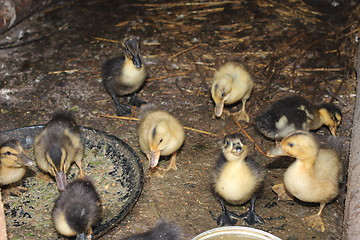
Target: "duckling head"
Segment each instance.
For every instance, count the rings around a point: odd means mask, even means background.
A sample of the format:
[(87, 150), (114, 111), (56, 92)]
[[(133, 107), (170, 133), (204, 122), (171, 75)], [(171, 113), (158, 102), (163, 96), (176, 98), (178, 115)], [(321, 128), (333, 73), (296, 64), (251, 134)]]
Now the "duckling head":
[(211, 87), (211, 91), (212, 97), (215, 103), (215, 107), (214, 112), (217, 117), (221, 116), (223, 112), (224, 105), (229, 97), (230, 97), (231, 87), (233, 82), (233, 78), (228, 74), (224, 74), (226, 75), (221, 76), (221, 78), (215, 79)]
[(67, 155), (65, 149), (55, 145), (56, 146), (52, 146), (48, 152), (47, 151), (45, 157), (49, 167), (49, 173), (54, 176), (59, 190), (62, 191), (64, 190), (67, 183), (66, 174), (67, 173), (69, 164), (66, 163), (66, 157)]
[(124, 44), (123, 44), (125, 56), (130, 59), (131, 59), (135, 67), (139, 69), (142, 67), (142, 62), (140, 56), (140, 47), (138, 42), (137, 39), (129, 39), (127, 40), (126, 40)]
[(328, 126), (332, 135), (335, 136), (336, 136), (336, 131), (338, 127), (341, 123), (342, 119), (342, 115), (341, 111), (338, 107), (333, 104), (329, 103), (325, 103), (327, 104), (322, 104), (319, 108), (320, 118), (323, 123), (324, 124)]
[(230, 135), (226, 137), (225, 137), (223, 146), (222, 147), (222, 151), (225, 157), (228, 161), (236, 161), (240, 159), (245, 159), (248, 153), (248, 148), (243, 142), (239, 134), (233, 134), (235, 135)]
[(158, 163), (161, 153), (167, 148), (170, 143), (171, 136), (170, 135), (170, 130), (168, 125), (166, 121), (160, 121), (159, 123), (155, 125), (151, 131), (149, 131), (149, 137), (148, 135), (150, 152), (149, 152), (148, 156), (147, 156), (150, 162), (150, 167), (156, 167)]
[(1, 159), (1, 165), (5, 167), (17, 168), (21, 168), (25, 166), (32, 166), (36, 163), (35, 162), (25, 154), (23, 149), (19, 141), (15, 140), (10, 140), (1, 145), (0, 154), (1, 156), (0, 161)]
[(267, 156), (271, 157), (284, 156), (288, 156), (296, 158), (300, 160), (305, 159), (315, 159), (318, 152), (319, 147), (317, 142), (315, 138), (311, 133), (304, 131), (296, 131), (291, 133), (282, 140), (279, 145), (272, 149), (267, 153)]

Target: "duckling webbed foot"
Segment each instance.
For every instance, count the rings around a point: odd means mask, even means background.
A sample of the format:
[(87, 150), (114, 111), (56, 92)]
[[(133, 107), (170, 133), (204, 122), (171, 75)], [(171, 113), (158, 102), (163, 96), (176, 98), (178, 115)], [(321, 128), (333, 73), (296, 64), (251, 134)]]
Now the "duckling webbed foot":
[(219, 226), (234, 226), (240, 218), (240, 216), (230, 211), (228, 211), (225, 205), (225, 203), (223, 199), (219, 199), (220, 204), (222, 209), (222, 212), (220, 216), (216, 219), (218, 227)]
[(172, 170), (170, 169), (177, 170), (176, 161), (177, 152), (174, 152), (171, 157), (170, 160), (170, 162), (166, 170), (167, 171)]
[(122, 116), (127, 114), (131, 114), (131, 107), (127, 105), (123, 104), (119, 102), (116, 95), (112, 95), (112, 99), (114, 100), (116, 107), (116, 112), (118, 116)]
[(279, 184), (272, 186), (272, 190), (278, 195), (278, 200), (283, 201), (285, 201), (294, 200), (292, 195), (287, 191), (283, 183)]
[(133, 106), (139, 107), (144, 104), (146, 104), (146, 102), (137, 97), (136, 93), (132, 94), (130, 97), (129, 104)]
[(240, 218), (244, 219), (244, 220), (247, 224), (252, 225), (256, 223), (263, 224), (265, 223), (263, 219), (255, 212), (255, 207), (256, 197), (253, 197), (250, 201), (250, 208), (248, 212), (244, 213), (239, 216)]
[(131, 114), (131, 107), (123, 104), (118, 104), (120, 105), (116, 105), (116, 112), (118, 116), (123, 116), (129, 114)]
[(250, 117), (249, 116), (246, 112), (245, 110), (241, 110), (237, 112), (232, 114), (235, 118), (235, 119), (239, 121), (242, 120), (248, 122), (250, 121)]
[(157, 167), (153, 167), (149, 169), (149, 176), (152, 177), (164, 177), (164, 176), (167, 171), (167, 170), (164, 169), (160, 167), (156, 166)]
[(218, 227), (219, 226), (234, 226), (238, 221), (239, 218), (240, 220), (240, 216), (232, 212), (228, 211), (224, 212), (216, 219)]
[(309, 217), (305, 217), (301, 220), (304, 222), (305, 226), (316, 229), (317, 230), (323, 232), (325, 231), (325, 226), (322, 220), (320, 215), (316, 214), (317, 215), (307, 216)]

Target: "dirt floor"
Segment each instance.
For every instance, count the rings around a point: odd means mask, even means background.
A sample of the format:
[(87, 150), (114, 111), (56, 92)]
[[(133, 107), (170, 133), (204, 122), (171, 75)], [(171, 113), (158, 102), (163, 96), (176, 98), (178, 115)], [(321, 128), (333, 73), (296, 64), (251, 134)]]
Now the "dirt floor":
[[(149, 229), (161, 218), (175, 222), (182, 230), (182, 239), (189, 239), (206, 230), (217, 227), (209, 211), (216, 215), (220, 215), (220, 206), (211, 191), (213, 163), (218, 156), (223, 137), (227, 134), (241, 130), (233, 118), (219, 119), (212, 118), (214, 106), (209, 93), (209, 89), (214, 71), (227, 61), (235, 61), (243, 64), (253, 77), (256, 86), (247, 106), (251, 119), (250, 125), (244, 122), (239, 123), (259, 147), (265, 151), (275, 144), (254, 131), (253, 120), (274, 100), (293, 93), (300, 94), (315, 103), (332, 101), (340, 107), (344, 115), (338, 134), (341, 141), (341, 156), (346, 167), (355, 99), (355, 73), (352, 60), (354, 54), (359, 28), (354, 7), (322, 8), (322, 13), (298, 0), (270, 1), (152, 1), (95, 0), (91, 1), (61, 1), (34, 15), (1, 36), (0, 41), (0, 131), (47, 122), (55, 111), (65, 109), (73, 110), (79, 125), (103, 130), (126, 141), (141, 158), (145, 171), (145, 184), (141, 195), (132, 212), (117, 226), (101, 239), (117, 239)], [(148, 71), (148, 81), (138, 95), (148, 103), (153, 103), (177, 117), (187, 128), (185, 143), (178, 156), (178, 170), (167, 174), (164, 178), (149, 178), (147, 174), (148, 162), (139, 147), (137, 134), (138, 122), (130, 119), (115, 119), (104, 115), (115, 116), (114, 103), (103, 88), (100, 67), (104, 60), (121, 54), (121, 42), (130, 37), (138, 37), (141, 42), (143, 59)], [(250, 146), (251, 154), (259, 164), (267, 169), (266, 184), (256, 206), (257, 211), (266, 224), (252, 226), (267, 231), (283, 239), (341, 239), (346, 182), (342, 184), (339, 197), (324, 208), (323, 215), (327, 230), (323, 233), (304, 227), (300, 218), (318, 212), (318, 205), (295, 202), (279, 202), (270, 187), (281, 182), (283, 172), (290, 162), (286, 159), (274, 160), (263, 156), (254, 146), (250, 139), (244, 135), (245, 142)], [(324, 139), (330, 135), (329, 130), (324, 127), (315, 133)], [(249, 204), (229, 208), (238, 213), (245, 212)], [(139, 109), (133, 108), (133, 117), (138, 117)], [(234, 112), (240, 106), (231, 106), (230, 111)], [(246, 226), (245, 222), (239, 221), (237, 225)], [(167, 162), (163, 161), (159, 165), (166, 166)], [(195, 130), (207, 131), (202, 134)]]

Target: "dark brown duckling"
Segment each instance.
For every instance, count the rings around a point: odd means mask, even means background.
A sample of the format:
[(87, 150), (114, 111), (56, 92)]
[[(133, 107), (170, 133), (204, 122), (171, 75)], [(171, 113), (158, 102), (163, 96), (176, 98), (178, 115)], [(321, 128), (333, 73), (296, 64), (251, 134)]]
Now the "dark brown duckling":
[(52, 220), (57, 231), (62, 235), (69, 237), (76, 236), (76, 240), (85, 240), (89, 238), (92, 239), (92, 227), (100, 221), (101, 217), (101, 209), (100, 198), (92, 182), (86, 177), (79, 179), (77, 179), (69, 183), (56, 201), (52, 213)]
[[(219, 226), (228, 225), (235, 225), (238, 219), (243, 219), (250, 225), (257, 223), (264, 223), (264, 221), (255, 211), (255, 204), (257, 196), (260, 194), (262, 187), (265, 174), (263, 170), (254, 162), (248, 157), (248, 149), (238, 134), (234, 134), (226, 137), (223, 145), (221, 154), (215, 166), (214, 191), (218, 195), (223, 213), (218, 217), (217, 222)], [(250, 208), (248, 212), (238, 215), (227, 210), (225, 202), (235, 205), (239, 205), (245, 203), (250, 200)]]
[(102, 74), (104, 86), (106, 90), (110, 95), (114, 101), (116, 106), (117, 114), (120, 116), (132, 113), (131, 112), (131, 107), (127, 105), (120, 103), (118, 99), (119, 96), (130, 96), (129, 105), (139, 106), (145, 102), (136, 97), (136, 93), (142, 86), (144, 84), (146, 76), (146, 72), (145, 67), (141, 60), (140, 55), (140, 49), (138, 41), (135, 39), (129, 39), (123, 44), (124, 54), (123, 56), (118, 57), (108, 60), (103, 64), (102, 69)]
[(269, 109), (256, 118), (256, 127), (262, 134), (271, 139), (280, 140), (288, 134), (297, 130), (315, 130), (319, 128), (323, 125), (325, 125), (329, 127), (331, 134), (335, 136), (337, 128), (340, 124), (342, 119), (342, 114), (340, 109), (335, 105), (330, 103), (322, 104), (318, 106), (312, 103), (300, 96), (295, 95), (281, 99), (271, 105)]
[(82, 177), (84, 174), (81, 166), (84, 150), (84, 144), (78, 127), (72, 115), (68, 112), (63, 112), (55, 115), (49, 123), (45, 127), (42, 132), (35, 137), (34, 144), (34, 148), (37, 166), (42, 170), (54, 176), (59, 190), (64, 190), (65, 186), (67, 182), (66, 175), (72, 163), (75, 162), (80, 171), (78, 176)]

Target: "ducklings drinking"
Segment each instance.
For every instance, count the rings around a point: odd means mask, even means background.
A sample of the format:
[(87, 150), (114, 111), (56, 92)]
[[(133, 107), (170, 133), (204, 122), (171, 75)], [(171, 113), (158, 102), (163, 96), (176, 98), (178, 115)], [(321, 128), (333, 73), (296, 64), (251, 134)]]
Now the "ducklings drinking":
[(52, 220), (57, 231), (62, 235), (69, 237), (76, 236), (76, 240), (85, 240), (89, 238), (92, 239), (92, 226), (98, 223), (101, 217), (101, 209), (100, 198), (92, 182), (86, 177), (75, 180), (69, 183), (56, 201), (52, 213)]
[(242, 101), (242, 109), (238, 112), (234, 114), (237, 120), (243, 120), (249, 122), (250, 118), (245, 109), (246, 102), (249, 98), (253, 89), (254, 83), (250, 75), (243, 67), (238, 64), (230, 62), (221, 67), (215, 74), (213, 80), (211, 87), (211, 94), (214, 101), (215, 105), (214, 113), (216, 117), (221, 117), (224, 109), (224, 105), (234, 104), (240, 100)]
[(340, 124), (342, 119), (342, 114), (339, 108), (333, 104), (328, 103), (317, 106), (311, 103), (301, 96), (292, 96), (281, 99), (271, 105), (272, 106), (265, 112), (256, 118), (256, 127), (262, 134), (271, 139), (279, 140), (291, 132), (298, 130), (315, 130), (319, 128), (323, 125), (325, 125), (329, 127), (331, 134), (335, 136), (337, 128)]
[(26, 172), (28, 166), (32, 166), (36, 163), (26, 155), (19, 141), (15, 140), (10, 140), (0, 145), (0, 186), (9, 184), (14, 183), (18, 181), (23, 178)]
[(155, 171), (154, 175), (158, 174), (163, 175), (164, 173), (163, 169), (157, 167), (160, 156), (172, 155), (170, 161), (168, 168), (164, 171), (167, 171), (171, 169), (175, 170), (177, 169), (176, 162), (177, 151), (181, 146), (184, 142), (185, 134), (182, 126), (178, 120), (168, 113), (164, 111), (153, 109), (148, 109), (144, 114), (144, 115), (141, 119), (139, 129), (139, 140), (140, 146), (142, 150), (146, 155), (150, 163), (150, 170), (154, 172)]
[[(273, 188), (278, 194), (281, 199), (288, 195), (286, 191), (302, 201), (309, 202), (320, 203), (320, 209), (318, 213), (312, 216), (307, 217), (303, 219), (304, 223), (308, 226), (323, 232), (325, 228), (324, 224), (321, 219), (321, 214), (324, 206), (338, 195), (339, 187), (339, 183), (342, 178), (342, 166), (336, 152), (331, 149), (327, 149), (319, 148), (319, 144), (311, 133), (304, 131), (295, 131), (284, 138), (279, 145), (268, 152), (268, 156), (272, 157), (283, 156), (290, 156), (297, 159), (286, 171), (284, 175), (284, 184), (275, 185)], [(286, 197), (284, 200), (288, 200)]]
[[(261, 190), (265, 173), (259, 166), (248, 157), (248, 149), (238, 134), (228, 136), (224, 139), (224, 143), (221, 154), (215, 166), (214, 191), (219, 196), (219, 200), (222, 208), (223, 213), (217, 218), (218, 225), (235, 225), (237, 219), (242, 218), (249, 224), (260, 223), (264, 223), (264, 220), (260, 216), (255, 213), (255, 201)], [(250, 200), (250, 210), (244, 214), (238, 215), (227, 210), (224, 201), (236, 205), (242, 204)]]
[(123, 56), (117, 57), (109, 60), (105, 62), (102, 68), (102, 74), (104, 86), (106, 90), (110, 95), (114, 101), (116, 106), (117, 114), (120, 116), (132, 113), (131, 112), (131, 108), (127, 105), (120, 103), (118, 99), (119, 96), (130, 96), (129, 104), (136, 106), (146, 103), (145, 102), (137, 98), (136, 93), (141, 87), (144, 84), (146, 76), (146, 71), (140, 57), (140, 49), (138, 41), (135, 39), (129, 39), (123, 44), (124, 54)]
[(56, 114), (53, 118), (44, 128), (41, 133), (36, 136), (34, 142), (34, 147), (36, 162), (39, 168), (44, 171), (55, 177), (58, 189), (62, 191), (65, 187), (67, 180), (66, 175), (72, 163), (75, 162), (80, 171), (79, 175), (81, 178), (84, 174), (81, 166), (84, 150), (84, 144), (79, 129), (70, 113), (65, 112)]

